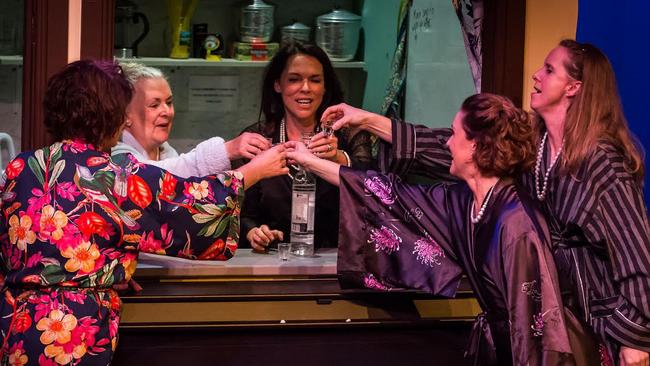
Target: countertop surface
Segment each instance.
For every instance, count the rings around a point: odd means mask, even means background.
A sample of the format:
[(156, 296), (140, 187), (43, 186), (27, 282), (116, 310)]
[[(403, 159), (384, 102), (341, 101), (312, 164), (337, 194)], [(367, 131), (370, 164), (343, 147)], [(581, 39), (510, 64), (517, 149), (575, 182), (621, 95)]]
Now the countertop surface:
[(265, 276), (336, 275), (336, 268), (337, 248), (320, 249), (313, 257), (299, 257), (291, 254), (288, 261), (279, 260), (277, 251), (272, 251), (268, 253), (262, 253), (254, 252), (250, 249), (241, 248), (237, 250), (235, 256), (227, 261), (215, 261), (193, 260), (147, 253), (140, 253), (135, 277), (168, 276), (237, 276), (260, 275)]

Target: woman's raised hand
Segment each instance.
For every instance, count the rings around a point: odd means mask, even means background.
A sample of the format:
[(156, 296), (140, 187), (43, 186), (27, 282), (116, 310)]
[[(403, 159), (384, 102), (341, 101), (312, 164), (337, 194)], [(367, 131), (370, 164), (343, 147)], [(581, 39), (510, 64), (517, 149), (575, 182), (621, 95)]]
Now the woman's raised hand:
[(300, 165), (309, 171), (310, 162), (314, 160), (319, 160), (320, 158), (313, 154), (302, 142), (294, 141), (288, 141), (283, 145), (287, 148), (286, 153), (287, 158), (290, 163), (295, 163)]
[(277, 145), (259, 153), (250, 161), (258, 171), (261, 179), (287, 174), (289, 170), (286, 165), (286, 148), (282, 145)]
[(338, 138), (333, 134), (328, 136), (322, 131), (312, 137), (310, 142), (307, 147), (312, 153), (321, 158), (331, 160), (335, 160), (337, 156), (338, 152)]
[(225, 145), (229, 160), (234, 160), (242, 158), (253, 159), (255, 156), (271, 147), (271, 143), (267, 141), (267, 139), (260, 134), (248, 132), (245, 132), (237, 137), (225, 143)]
[(275, 176), (288, 174), (289, 170), (286, 165), (286, 154), (284, 145), (277, 145), (259, 153), (246, 164), (237, 169), (244, 175), (244, 180), (245, 188), (248, 188), (263, 179)]
[(335, 121), (332, 126), (333, 130), (338, 130), (345, 127), (349, 127), (355, 129), (359, 129), (367, 131), (386, 141), (390, 142), (392, 138), (392, 129), (391, 120), (386, 117), (341, 103), (327, 108), (323, 113), (321, 119), (321, 123), (325, 125), (332, 121)]
[(327, 108), (323, 113), (321, 119), (321, 124), (326, 124), (329, 122), (334, 121), (332, 127), (335, 131), (345, 127), (362, 128), (369, 122), (369, 120), (374, 114), (358, 108), (353, 107), (344, 103), (341, 103)]

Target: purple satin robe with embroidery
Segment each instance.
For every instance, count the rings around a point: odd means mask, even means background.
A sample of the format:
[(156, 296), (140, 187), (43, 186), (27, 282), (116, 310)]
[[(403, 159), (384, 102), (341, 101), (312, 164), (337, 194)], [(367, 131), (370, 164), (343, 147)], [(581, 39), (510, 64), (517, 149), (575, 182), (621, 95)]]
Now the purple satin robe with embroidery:
[(338, 268), (343, 287), (362, 287), (386, 290), (397, 288), (413, 288), (444, 296), (453, 296), (458, 286), (462, 271), (466, 273), (484, 313), (477, 319), (469, 347), (476, 365), (530, 365), (599, 364), (597, 351), (574, 316), (562, 306), (553, 259), (548, 249), (549, 235), (545, 221), (530, 198), (508, 179), (502, 179), (495, 188), (484, 215), (478, 225), (471, 224), (469, 216), (473, 196), (466, 184), (420, 186), (403, 184), (397, 176), (358, 172), (341, 168), (341, 211)]

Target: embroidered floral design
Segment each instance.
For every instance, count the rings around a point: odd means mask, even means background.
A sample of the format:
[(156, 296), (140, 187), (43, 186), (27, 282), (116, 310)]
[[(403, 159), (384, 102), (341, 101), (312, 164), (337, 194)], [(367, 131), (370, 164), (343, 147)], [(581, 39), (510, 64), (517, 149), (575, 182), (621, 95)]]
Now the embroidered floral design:
[(392, 254), (394, 252), (399, 251), (402, 240), (393, 230), (382, 225), (380, 229), (375, 228), (371, 229), (370, 234), (370, 238), (368, 242), (375, 245), (375, 251), (383, 251), (388, 254)]
[(365, 188), (376, 196), (383, 203), (387, 205), (392, 205), (395, 201), (395, 196), (392, 190), (392, 186), (391, 182), (381, 177), (377, 176), (373, 176), (365, 179), (364, 182)]
[(527, 282), (523, 282), (521, 286), (521, 291), (532, 298), (536, 301), (541, 301), (541, 293), (539, 289), (539, 287), (536, 280), (532, 280), (534, 281)]
[(543, 334), (544, 322), (542, 313), (537, 313), (539, 314), (533, 315), (533, 325), (531, 325), (531, 329), (533, 330), (533, 336), (538, 337), (542, 336)]
[(418, 207), (414, 208), (413, 208), (410, 210), (412, 215), (418, 220), (420, 220), (423, 215), (423, 214), (422, 210)]
[(391, 289), (390, 287), (384, 284), (373, 275), (373, 274), (368, 273), (364, 275), (364, 286), (367, 288), (386, 291), (390, 291)]
[(445, 258), (445, 253), (439, 245), (429, 238), (421, 238), (415, 242), (414, 249), (412, 253), (417, 255), (417, 260), (426, 265), (433, 268), (433, 265), (441, 265), (439, 258)]
[(418, 207), (414, 207), (416, 208), (412, 208), (404, 213), (404, 221), (407, 223), (411, 222), (414, 218), (419, 221), (421, 218), (423, 214), (420, 208)]

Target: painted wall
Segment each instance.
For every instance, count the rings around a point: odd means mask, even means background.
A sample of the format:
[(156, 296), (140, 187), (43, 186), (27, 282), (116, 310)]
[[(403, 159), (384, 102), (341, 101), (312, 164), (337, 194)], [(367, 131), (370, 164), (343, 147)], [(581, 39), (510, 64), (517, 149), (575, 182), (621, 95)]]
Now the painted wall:
[(523, 106), (525, 110), (530, 110), (530, 94), (533, 89), (532, 74), (541, 67), (548, 52), (558, 44), (563, 38), (575, 38), (578, 13), (578, 0), (526, 0), (526, 15), (524, 61)]
[[(610, 1), (604, 0), (580, 0), (580, 11), (578, 23), (577, 39), (582, 42), (593, 43), (606, 53), (615, 71), (620, 94), (628, 124), (646, 150), (650, 149), (650, 129), (647, 123), (647, 98), (644, 91), (650, 83), (650, 75), (647, 71), (650, 52), (646, 46), (648, 33), (647, 17), (650, 12), (650, 2), (644, 1), (627, 1), (617, 2), (616, 6), (612, 6)], [(646, 172), (645, 191), (646, 206), (650, 206), (650, 189)], [(646, 171), (649, 166), (646, 162)]]
[(380, 110), (391, 73), (390, 69), (396, 44), (400, 0), (371, 0), (363, 2), (362, 17), (362, 26), (365, 37), (365, 45), (363, 58), (365, 62), (365, 68), (367, 75), (363, 99), (363, 109), (378, 113)]
[(460, 25), (451, 1), (447, 0), (414, 0), (410, 15), (411, 20), (408, 38), (408, 50), (406, 92), (406, 120), (433, 127), (449, 127), (453, 118), (464, 99), (475, 93), (473, 80), (468, 62)]

